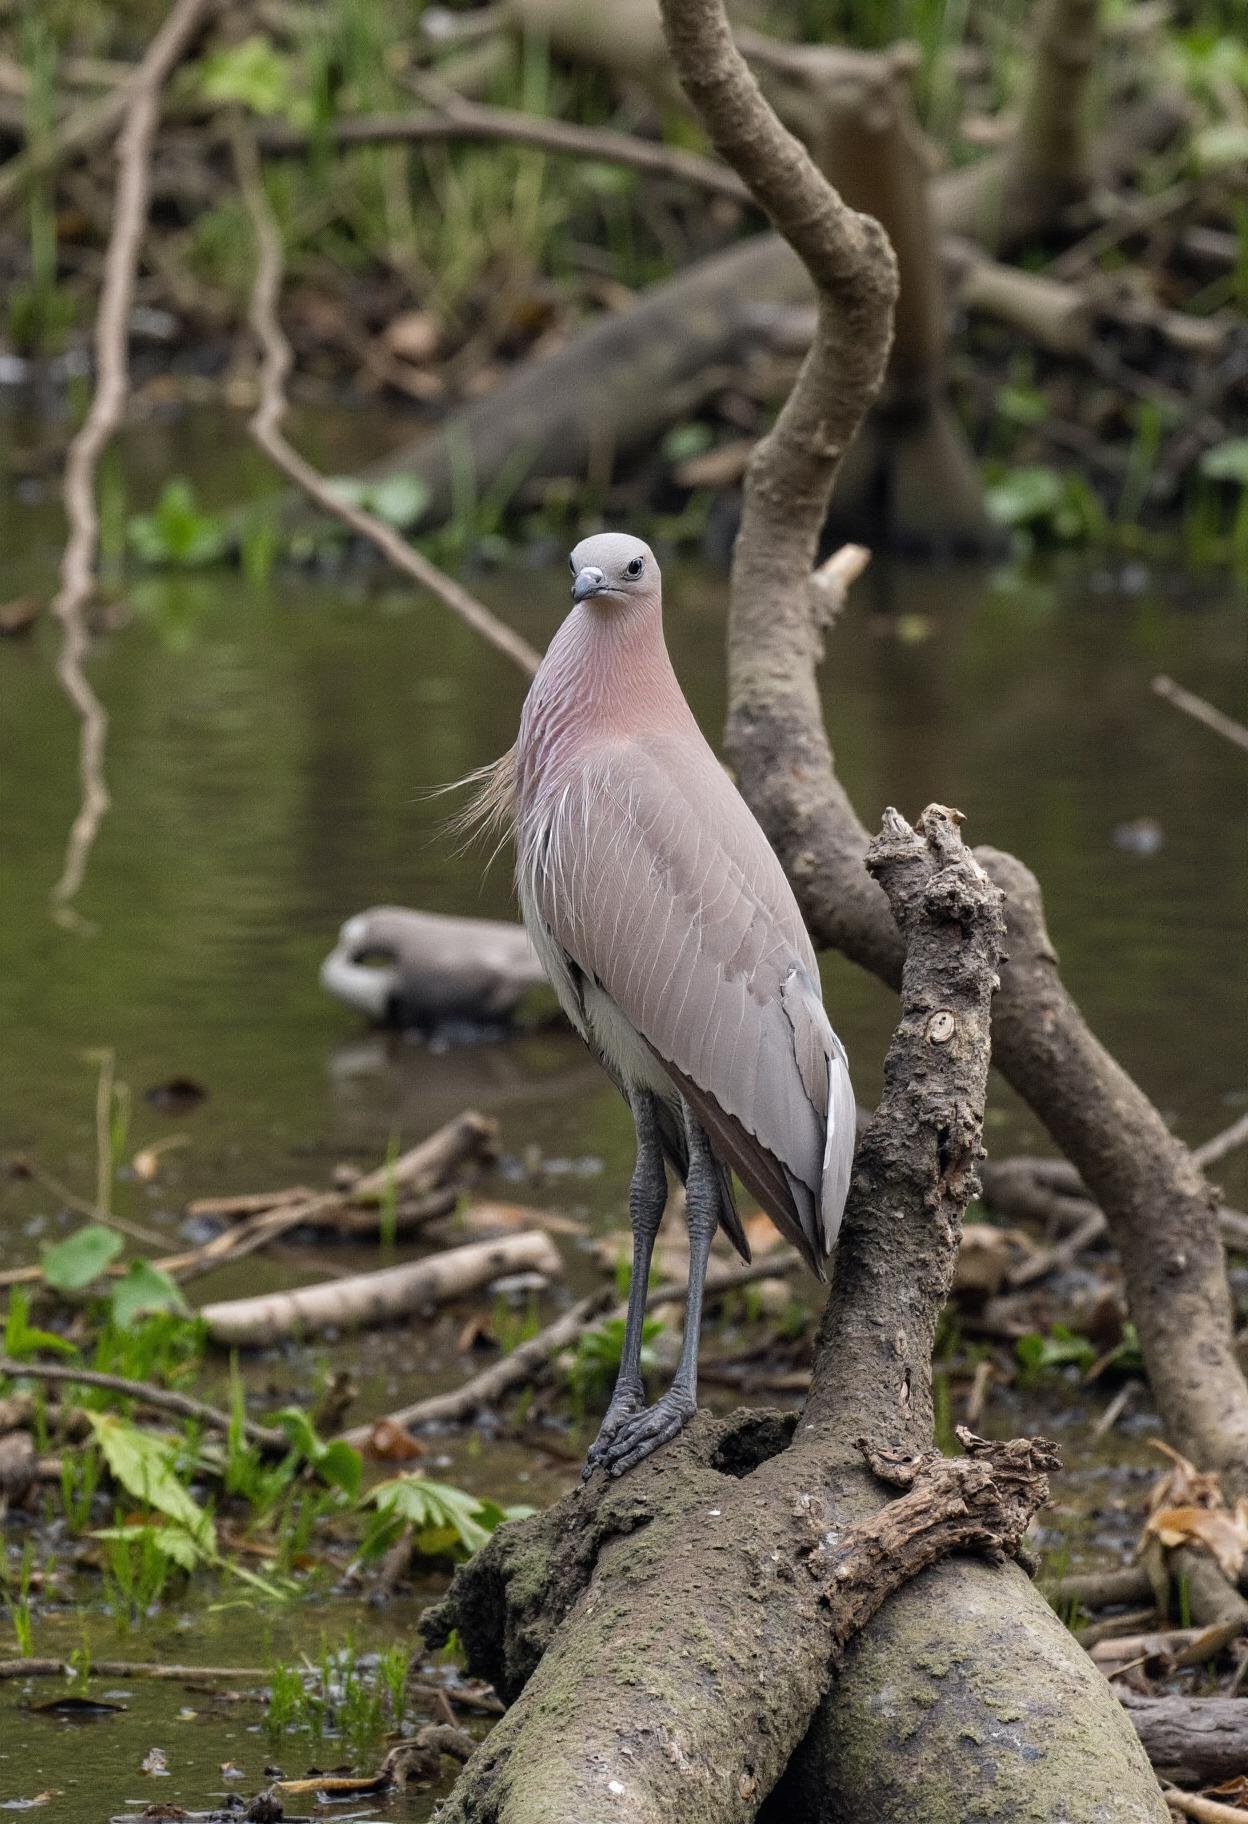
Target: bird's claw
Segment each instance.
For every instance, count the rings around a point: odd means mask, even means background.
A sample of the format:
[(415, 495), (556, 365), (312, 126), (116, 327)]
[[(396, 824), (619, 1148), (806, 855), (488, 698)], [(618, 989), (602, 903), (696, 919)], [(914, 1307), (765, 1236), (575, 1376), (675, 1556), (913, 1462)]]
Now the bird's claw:
[(676, 1436), (696, 1410), (696, 1401), (686, 1393), (670, 1388), (654, 1405), (637, 1411), (620, 1425), (604, 1447), (594, 1446), (593, 1466), (602, 1465), (611, 1477), (619, 1477), (661, 1446)]
[(596, 1439), (587, 1454), (587, 1460), (582, 1473), (582, 1481), (587, 1481), (596, 1467), (603, 1463), (607, 1452), (623, 1427), (644, 1410), (644, 1392), (631, 1390), (621, 1390), (617, 1388), (605, 1414)]

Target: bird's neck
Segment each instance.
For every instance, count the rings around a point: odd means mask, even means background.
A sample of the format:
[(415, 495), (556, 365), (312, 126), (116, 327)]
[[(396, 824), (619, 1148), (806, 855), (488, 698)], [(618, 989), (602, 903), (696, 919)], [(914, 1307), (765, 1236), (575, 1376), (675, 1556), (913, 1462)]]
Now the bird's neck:
[(694, 721), (671, 665), (663, 634), (661, 611), (658, 602), (608, 606), (590, 601), (580, 604), (563, 623), (549, 647), (526, 702), (521, 733), (521, 750), (540, 751), (544, 767), (596, 740), (683, 729)]

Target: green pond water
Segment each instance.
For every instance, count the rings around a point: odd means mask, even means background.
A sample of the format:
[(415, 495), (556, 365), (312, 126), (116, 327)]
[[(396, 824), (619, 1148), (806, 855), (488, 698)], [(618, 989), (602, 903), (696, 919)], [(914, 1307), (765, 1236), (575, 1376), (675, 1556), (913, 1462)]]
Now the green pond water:
[[(85, 1198), (95, 1185), (95, 1052), (106, 1047), (133, 1098), (128, 1150), (181, 1134), (154, 1184), (118, 1183), (116, 1210), (179, 1244), (189, 1198), (298, 1182), (321, 1184), (339, 1159), (376, 1164), (393, 1138), (407, 1146), (468, 1105), (498, 1119), (505, 1159), (485, 1195), (568, 1209), (595, 1230), (620, 1227), (632, 1149), (627, 1111), (569, 1033), (545, 1027), (493, 1044), (442, 1052), (369, 1030), (320, 991), (316, 971), (344, 916), (379, 900), (488, 916), (510, 912), (507, 866), (456, 853), (431, 790), (492, 758), (513, 740), (524, 680), (437, 607), (376, 573), (276, 574), (262, 585), (228, 572), (128, 578), (129, 624), (97, 644), (90, 672), (111, 716), (107, 771), (112, 800), (78, 902), (87, 930), (57, 925), (46, 908), (76, 804), (76, 726), (53, 679), (54, 627), (0, 643), (2, 895), (0, 927), (0, 1154), (30, 1156)], [(1016, 850), (1039, 872), (1066, 978), (1094, 1025), (1185, 1137), (1201, 1140), (1241, 1111), (1247, 1070), (1242, 941), (1247, 796), (1240, 753), (1152, 697), (1148, 680), (1162, 670), (1232, 710), (1244, 671), (1243, 603), (1215, 577), (1184, 584), (1094, 560), (1023, 572), (874, 568), (830, 644), (823, 685), (841, 773), (868, 824), (891, 802), (912, 815), (933, 798), (963, 809), (971, 838)], [(127, 1686), (126, 1712), (86, 1726), (52, 1720), (24, 1707), (52, 1690), (0, 1684), (0, 1807), (58, 1787), (45, 1815), (85, 1824), (155, 1799), (203, 1808), (224, 1790), (221, 1763), (238, 1762), (249, 1794), (275, 1760), (292, 1773), (345, 1758), (342, 1745), (272, 1744), (256, 1707), (154, 1686)], [(424, 1592), (376, 1611), (343, 1594), (272, 1613), (230, 1588), (180, 1598), (125, 1639), (99, 1607), (39, 1614), (35, 1650), (68, 1654), (87, 1634), (96, 1655), (262, 1664), (352, 1637), (362, 1649), (412, 1637)], [(259, 1399), (311, 1398), (326, 1367), (350, 1366), (360, 1387), (356, 1418), (463, 1378), (459, 1310), (408, 1328), (264, 1357), (251, 1367)], [(147, 504), (165, 473), (193, 473), (209, 498), (235, 498), (258, 474), (235, 425), (206, 414), (131, 434), (122, 471), (130, 505)], [(707, 730), (722, 726), (724, 576), (694, 562), (666, 566), (667, 627), (676, 667)], [(60, 519), (39, 476), (42, 426), (8, 426), (28, 479), (0, 488), (0, 601), (51, 587)], [(504, 1500), (551, 1498), (574, 1472), (520, 1444), (472, 1435), (434, 1441), (431, 1472)], [(566, 609), (565, 554), (556, 546), (470, 577), (471, 586), (539, 646)], [(860, 1100), (875, 1094), (893, 1003), (881, 987), (833, 957), (824, 965), (827, 1003), (849, 1050)], [(0, 1268), (27, 1263), (76, 1222), (39, 1183), (5, 1176), (0, 1183)], [(1111, 1537), (1115, 1464), (1141, 1475), (1142, 1443), (1077, 1451), (1054, 1525), (1074, 1514)], [(194, 1282), (196, 1301), (324, 1274), (328, 1251), (303, 1244)], [(1000, 1152), (1043, 1143), (1025, 1111), (994, 1081), (988, 1140)], [(144, 1093), (176, 1076), (208, 1090), (192, 1110), (162, 1111)], [(433, 1803), (428, 1793), (365, 1808), (416, 1821)], [(584, 1248), (566, 1248), (571, 1287), (594, 1280)], [(1154, 852), (1123, 845), (1120, 827), (1149, 820)], [(1248, 1198), (1243, 1155), (1221, 1171), (1231, 1198)], [(376, 1263), (371, 1250), (328, 1250), (330, 1267)], [(168, 1779), (138, 1772), (154, 1744), (168, 1753)]]

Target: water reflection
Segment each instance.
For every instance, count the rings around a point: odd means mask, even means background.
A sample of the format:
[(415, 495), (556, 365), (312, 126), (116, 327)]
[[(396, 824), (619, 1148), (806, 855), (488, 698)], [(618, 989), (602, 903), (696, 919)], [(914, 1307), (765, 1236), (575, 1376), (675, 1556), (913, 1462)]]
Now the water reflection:
[[(345, 916), (369, 903), (405, 903), (445, 912), (512, 916), (507, 868), (457, 853), (432, 789), (496, 756), (513, 738), (524, 681), (434, 606), (382, 579), (279, 576), (262, 586), (231, 573), (144, 579), (130, 593), (131, 625), (100, 643), (93, 674), (113, 718), (108, 774), (114, 800), (79, 903), (97, 931), (86, 940), (50, 924), (44, 905), (74, 801), (75, 731), (51, 680), (51, 629), (0, 647), (7, 755), (0, 788), (7, 857), (0, 942), (4, 1147), (31, 1150), (83, 1191), (91, 1186), (93, 1076), (83, 1051), (109, 1045), (136, 1095), (135, 1146), (161, 1136), (172, 1121), (138, 1099), (147, 1085), (181, 1073), (209, 1087), (155, 1202), (172, 1220), (183, 1196), (281, 1181), (306, 1150), (379, 1157), (394, 1132), (408, 1144), (468, 1103), (498, 1117), (506, 1149), (601, 1153), (612, 1167), (591, 1195), (620, 1209), (630, 1147), (627, 1112), (569, 1034), (539, 1029), (478, 1050), (438, 1052), (370, 1036), (318, 987), (317, 968)], [(1246, 1074), (1244, 998), (1238, 963), (1245, 823), (1241, 757), (1154, 700), (1147, 682), (1161, 668), (1217, 699), (1242, 657), (1242, 623), (1234, 605), (1110, 591), (1077, 567), (1039, 577), (873, 565), (829, 643), (823, 689), (840, 771), (868, 824), (891, 802), (913, 815), (931, 798), (960, 806), (973, 839), (1015, 849), (1037, 869), (1067, 977), (1095, 1026), (1189, 1137), (1221, 1127)], [(668, 563), (668, 629), (676, 666), (705, 727), (722, 726), (724, 576), (695, 565)], [(889, 994), (836, 957), (824, 962), (829, 1005), (849, 1047), (861, 1096), (872, 1096), (893, 1011)], [(558, 567), (523, 567), (473, 580), (539, 646), (566, 608)], [(10, 1258), (30, 1252), (20, 1232), (40, 1202), (30, 1187), (6, 1187)], [(1036, 1138), (999, 1086), (991, 1112), (993, 1143)], [(1158, 830), (1160, 841), (1122, 846), (1113, 833), (1127, 823)], [(1224, 1168), (1228, 1188), (1242, 1197), (1248, 1170), (1241, 1157)], [(152, 1216), (152, 1194), (130, 1187), (137, 1212)]]

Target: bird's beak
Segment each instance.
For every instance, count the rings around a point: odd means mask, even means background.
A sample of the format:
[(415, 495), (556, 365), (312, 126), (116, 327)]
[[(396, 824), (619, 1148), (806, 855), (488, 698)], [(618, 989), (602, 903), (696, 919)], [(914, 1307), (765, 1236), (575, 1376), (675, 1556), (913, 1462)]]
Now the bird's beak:
[(604, 574), (598, 567), (587, 567), (579, 572), (572, 586), (571, 598), (574, 603), (579, 603), (588, 598), (604, 592), (606, 587)]

